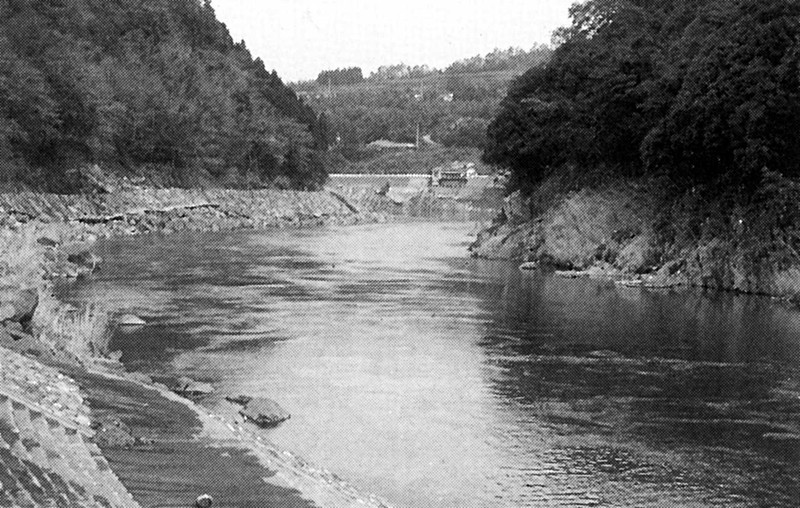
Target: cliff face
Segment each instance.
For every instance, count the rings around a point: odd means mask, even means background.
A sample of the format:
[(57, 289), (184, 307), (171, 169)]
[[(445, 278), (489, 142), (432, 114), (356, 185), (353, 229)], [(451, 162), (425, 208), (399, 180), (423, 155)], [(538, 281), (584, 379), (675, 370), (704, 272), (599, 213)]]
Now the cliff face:
[(472, 248), (473, 254), (480, 257), (514, 259), (539, 262), (563, 269), (582, 270), (602, 262), (612, 265), (623, 271), (633, 273), (648, 269), (651, 255), (651, 239), (649, 205), (646, 195), (632, 188), (597, 191), (585, 190), (566, 195), (538, 216), (532, 217), (526, 212), (527, 206), (517, 193), (506, 199), (506, 222), (482, 232)]
[(572, 272), (576, 275), (598, 276), (645, 287), (692, 286), (792, 298), (800, 297), (800, 266), (777, 262), (768, 255), (754, 259), (743, 247), (742, 238), (709, 237), (680, 248), (660, 241), (654, 231), (655, 201), (646, 186), (624, 185), (600, 190), (583, 190), (564, 195), (556, 199), (540, 214), (533, 216), (527, 213), (528, 203), (516, 193), (507, 199), (504, 209), (507, 219), (481, 232), (470, 250), (474, 256), (491, 259), (512, 259), (538, 266)]

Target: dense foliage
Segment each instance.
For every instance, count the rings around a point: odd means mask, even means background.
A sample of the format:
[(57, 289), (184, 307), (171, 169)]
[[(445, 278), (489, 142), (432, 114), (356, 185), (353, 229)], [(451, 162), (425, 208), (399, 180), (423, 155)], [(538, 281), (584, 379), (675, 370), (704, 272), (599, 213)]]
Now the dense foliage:
[(548, 65), (530, 70), (513, 83), (497, 117), (491, 122), (485, 160), (511, 169), (514, 186), (528, 190), (554, 170), (567, 166), (625, 176), (652, 174), (667, 176), (678, 188), (705, 186), (748, 191), (766, 170), (791, 177), (800, 171), (800, 0), (590, 0), (572, 7), (572, 25), (558, 32), (560, 43)]
[(298, 187), (313, 187), (326, 178), (317, 150), (324, 149), (327, 136), (324, 123), (259, 59), (253, 59), (243, 43), (234, 43), (224, 25), (217, 20), (209, 1), (185, 0), (0, 0), (0, 182), (21, 182), (62, 191), (77, 183), (71, 180), (69, 171), (89, 163), (125, 173), (143, 173), (164, 184), (192, 184), (207, 181), (253, 185), (276, 183)]

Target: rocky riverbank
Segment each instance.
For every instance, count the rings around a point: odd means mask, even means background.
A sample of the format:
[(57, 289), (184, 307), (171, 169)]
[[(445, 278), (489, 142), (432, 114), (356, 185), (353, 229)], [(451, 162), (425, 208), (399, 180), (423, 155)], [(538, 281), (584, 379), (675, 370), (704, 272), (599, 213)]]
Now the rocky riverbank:
[[(656, 233), (657, 204), (652, 191), (645, 185), (633, 183), (577, 191), (549, 196), (544, 207), (530, 201), (542, 197), (522, 198), (518, 192), (507, 198), (502, 214), (490, 227), (481, 232), (470, 249), (474, 256), (491, 259), (511, 259), (520, 261), (523, 269), (549, 270), (566, 277), (588, 277), (612, 280), (622, 285), (652, 288), (673, 288), (687, 286), (765, 295), (794, 300), (800, 297), (800, 266), (780, 258), (771, 245), (759, 246), (751, 232), (738, 235), (703, 235), (696, 240), (679, 245), (666, 242)], [(741, 218), (729, 217), (731, 232), (750, 218), (745, 215)]]
[[(217, 487), (229, 498), (248, 506), (261, 506), (266, 499), (282, 505), (305, 506), (309, 499), (323, 506), (384, 506), (378, 499), (363, 495), (335, 477), (267, 444), (232, 420), (211, 417), (195, 404), (183, 403), (164, 388), (144, 379), (129, 379), (108, 347), (110, 335), (109, 310), (94, 306), (77, 308), (56, 300), (52, 290), (54, 279), (87, 276), (103, 264), (91, 249), (97, 238), (144, 233), (167, 234), (184, 230), (203, 231), (344, 224), (381, 220), (381, 215), (354, 207), (343, 198), (326, 192), (203, 190), (130, 188), (117, 192), (86, 195), (0, 194), (0, 377), (0, 480), (2, 487), (0, 506), (138, 506), (104, 457), (134, 457), (138, 466), (124, 470), (123, 481), (136, 482), (138, 492), (153, 492), (154, 496), (143, 496), (145, 507), (169, 501), (190, 506), (200, 486)], [(173, 456), (180, 448), (188, 460), (180, 475), (197, 475), (189, 487), (178, 481), (162, 485), (150, 472), (157, 464), (144, 467), (140, 460), (157, 458), (159, 446)], [(209, 463), (219, 462), (218, 451), (208, 451), (223, 443), (237, 443), (235, 457), (218, 465), (250, 475), (239, 493), (211, 481), (218, 470), (194, 463), (192, 457), (207, 456)], [(176, 442), (171, 416), (160, 430), (145, 433), (134, 425), (143, 415), (128, 413), (131, 407), (162, 407), (162, 414), (174, 415), (180, 406), (190, 415)], [(283, 479), (279, 486), (265, 487), (262, 479), (278, 472)], [(92, 395), (88, 405), (82, 397), (83, 392)], [(153, 489), (142, 489), (142, 482), (153, 485)], [(125, 461), (110, 461), (123, 467)], [(259, 463), (245, 457), (255, 455)], [(142, 397), (124, 395), (129, 391)]]
[(0, 505), (19, 507), (115, 507), (134, 508), (139, 506), (114, 473), (98, 447), (92, 440), (95, 434), (90, 425), (89, 411), (75, 382), (52, 367), (0, 347), (0, 485)]

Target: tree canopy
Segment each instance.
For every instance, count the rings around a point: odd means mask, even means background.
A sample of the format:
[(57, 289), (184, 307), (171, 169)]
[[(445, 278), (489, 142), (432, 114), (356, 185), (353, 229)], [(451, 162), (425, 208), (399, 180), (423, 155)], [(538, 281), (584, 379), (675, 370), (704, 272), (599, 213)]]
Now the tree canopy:
[[(224, 25), (217, 20), (209, 0), (0, 0), (0, 181), (20, 181), (57, 190), (69, 189), (68, 170), (83, 164), (98, 164), (121, 172), (144, 172), (166, 183), (185, 184), (208, 179), (249, 184), (268, 184), (283, 175), (298, 187), (313, 187), (326, 178), (314, 150), (325, 149), (326, 125), (259, 59), (254, 59), (243, 42), (235, 43)], [(302, 179), (284, 173), (288, 171), (303, 173)]]
[(529, 190), (551, 172), (567, 165), (622, 175), (662, 174), (684, 187), (719, 183), (748, 189), (765, 169), (788, 176), (796, 176), (800, 168), (800, 0), (589, 0), (571, 8), (572, 25), (555, 34), (559, 44), (547, 66), (533, 68), (513, 82), (497, 116), (489, 126), (485, 160), (511, 169), (513, 186)]

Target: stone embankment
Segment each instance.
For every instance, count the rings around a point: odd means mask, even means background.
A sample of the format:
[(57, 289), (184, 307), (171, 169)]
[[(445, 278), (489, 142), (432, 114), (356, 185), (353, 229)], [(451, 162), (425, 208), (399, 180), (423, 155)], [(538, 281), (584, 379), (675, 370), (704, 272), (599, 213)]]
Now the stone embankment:
[(347, 223), (374, 219), (370, 213), (358, 213), (342, 199), (327, 192), (313, 192), (262, 190), (139, 189), (133, 188), (110, 194), (72, 195), (43, 194), (28, 192), (12, 194), (0, 194), (0, 216), (11, 222), (71, 223), (78, 229), (90, 231), (104, 236), (141, 232), (172, 232), (182, 230), (213, 230), (329, 223)]
[(112, 471), (99, 449), (91, 440), (94, 431), (90, 428), (89, 412), (81, 397), (76, 383), (54, 369), (6, 349), (0, 347), (0, 485), (0, 506), (33, 508), (46, 507), (104, 507), (134, 508), (139, 506)]

